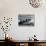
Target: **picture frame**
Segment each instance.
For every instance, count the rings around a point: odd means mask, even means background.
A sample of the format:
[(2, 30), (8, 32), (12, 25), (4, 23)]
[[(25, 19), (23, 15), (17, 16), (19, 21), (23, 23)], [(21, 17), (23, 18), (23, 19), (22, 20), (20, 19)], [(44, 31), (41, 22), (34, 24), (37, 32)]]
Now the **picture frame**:
[(21, 26), (34, 26), (35, 24), (35, 16), (33, 15), (27, 15), (19, 14), (18, 19), (18, 25)]

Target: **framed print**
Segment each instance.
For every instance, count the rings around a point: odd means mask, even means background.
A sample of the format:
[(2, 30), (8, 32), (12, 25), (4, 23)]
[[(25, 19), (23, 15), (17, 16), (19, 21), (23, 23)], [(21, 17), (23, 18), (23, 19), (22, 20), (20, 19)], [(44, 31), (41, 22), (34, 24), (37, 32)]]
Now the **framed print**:
[(21, 26), (34, 26), (35, 22), (35, 16), (33, 15), (19, 15), (18, 18), (18, 25)]

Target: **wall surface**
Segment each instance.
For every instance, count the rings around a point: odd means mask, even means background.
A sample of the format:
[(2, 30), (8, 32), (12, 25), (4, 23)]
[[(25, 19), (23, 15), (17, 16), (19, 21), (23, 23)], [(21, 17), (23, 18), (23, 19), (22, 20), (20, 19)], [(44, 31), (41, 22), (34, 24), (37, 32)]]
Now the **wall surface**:
[[(45, 23), (46, 19), (45, 21), (46, 10), (45, 6), (39, 8), (35, 8), (31, 7), (28, 0), (0, 0), (0, 20), (2, 16), (3, 19), (4, 16), (8, 17), (12, 17), (13, 18), (12, 22), (13, 20), (12, 25), (10, 29), (11, 30), (7, 32), (9, 33), (15, 38), (18, 40), (26, 40), (30, 38), (28, 37), (32, 37), (35, 33), (37, 35), (37, 39), (42, 40), (46, 40), (45, 35), (46, 34), (45, 31)], [(21, 26), (22, 27), (18, 26), (18, 15), (20, 14), (34, 14), (35, 16), (35, 26), (33, 27), (29, 26), (25, 27)], [(4, 37), (2, 37), (4, 33), (3, 32), (0, 28), (0, 36), (1, 34), (0, 39), (4, 39)], [(2, 33), (3, 33), (3, 34), (2, 35)]]

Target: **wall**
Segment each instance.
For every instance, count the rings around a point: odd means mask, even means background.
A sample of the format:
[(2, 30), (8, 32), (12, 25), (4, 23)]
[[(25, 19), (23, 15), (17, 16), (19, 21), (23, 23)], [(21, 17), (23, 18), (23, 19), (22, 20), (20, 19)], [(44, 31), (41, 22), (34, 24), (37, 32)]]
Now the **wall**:
[(44, 27), (45, 27), (44, 30), (44, 39), (46, 39), (46, 15), (45, 13), (45, 17), (44, 22), (45, 20)]
[[(14, 15), (15, 17), (15, 0), (0, 0), (0, 22), (2, 20), (4, 16), (8, 17), (12, 17)], [(4, 39), (4, 33), (0, 28), (0, 39)], [(1, 29), (1, 25), (0, 27)]]
[[(46, 33), (45, 33), (45, 28), (44, 27), (45, 27), (45, 21), (44, 21), (45, 20), (45, 16), (44, 15), (46, 15), (45, 11), (46, 12), (46, 8), (44, 8), (46, 6), (40, 7), (40, 8), (34, 8), (30, 6), (29, 1), (28, 0), (0, 0), (0, 15), (1, 17), (6, 16), (6, 17), (13, 17), (13, 22), (12, 22), (12, 25), (10, 31), (7, 32), (10, 33), (12, 36), (15, 37), (17, 40), (26, 40), (29, 39), (29, 37), (32, 37), (35, 34), (37, 35), (37, 37), (39, 40), (44, 40), (45, 39), (45, 35)], [(35, 15), (35, 26), (34, 27), (28, 26), (27, 27), (20, 27), (18, 26), (18, 16), (19, 14), (34, 14)], [(2, 39), (4, 37), (0, 36), (0, 39)], [(0, 35), (3, 35), (1, 34), (3, 32), (1, 31)], [(44, 33), (45, 33), (45, 34)]]

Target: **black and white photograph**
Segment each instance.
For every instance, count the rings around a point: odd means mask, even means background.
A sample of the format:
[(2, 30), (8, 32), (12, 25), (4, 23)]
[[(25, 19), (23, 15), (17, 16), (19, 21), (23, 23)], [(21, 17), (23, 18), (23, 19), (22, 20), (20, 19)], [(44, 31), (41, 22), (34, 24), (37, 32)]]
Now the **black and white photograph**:
[(18, 25), (21, 26), (34, 26), (35, 22), (35, 16), (33, 15), (19, 15), (18, 18)]

